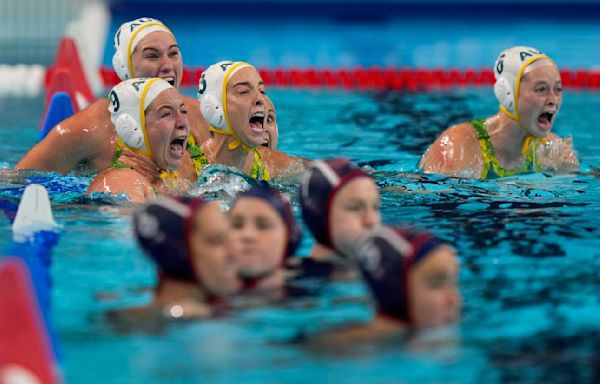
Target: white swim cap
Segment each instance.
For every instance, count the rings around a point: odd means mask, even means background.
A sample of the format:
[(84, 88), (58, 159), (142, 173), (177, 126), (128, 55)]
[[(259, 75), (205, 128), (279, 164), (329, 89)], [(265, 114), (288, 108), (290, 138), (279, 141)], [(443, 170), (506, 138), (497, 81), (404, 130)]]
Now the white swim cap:
[(173, 35), (171, 31), (160, 21), (152, 18), (144, 17), (122, 24), (114, 36), (114, 45), (115, 53), (112, 60), (113, 66), (115, 71), (121, 80), (124, 80), (135, 77), (134, 76), (131, 60), (131, 55), (134, 51), (136, 46), (144, 37), (153, 32), (162, 31)]
[(154, 99), (163, 91), (174, 87), (166, 81), (159, 78), (136, 78), (123, 81), (112, 88), (109, 94), (109, 105), (108, 109), (111, 113), (111, 120), (115, 127), (118, 136), (126, 146), (136, 152), (147, 156), (152, 157), (152, 153), (148, 141), (145, 120), (145, 111)]
[(514, 120), (519, 122), (520, 120), (518, 104), (518, 100), (520, 84), (521, 79), (524, 74), (527, 67), (536, 61), (541, 59), (545, 59), (552, 63), (548, 57), (540, 51), (534, 48), (521, 46), (517, 46), (502, 51), (496, 61), (494, 67), (494, 73), (496, 81), (494, 87), (494, 92), (500, 103), (501, 109), (504, 113)]
[(226, 100), (227, 96), (226, 92), (229, 79), (239, 70), (246, 67), (254, 67), (246, 62), (221, 61), (208, 67), (203, 73), (199, 81), (199, 87), (198, 96), (200, 103), (200, 109), (203, 116), (211, 126), (211, 131), (236, 137), (231, 126), (227, 112)]

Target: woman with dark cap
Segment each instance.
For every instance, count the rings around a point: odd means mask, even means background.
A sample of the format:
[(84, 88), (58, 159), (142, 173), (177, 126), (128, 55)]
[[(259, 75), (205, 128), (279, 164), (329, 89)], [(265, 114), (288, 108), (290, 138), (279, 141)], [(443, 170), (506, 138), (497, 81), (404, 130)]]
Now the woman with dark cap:
[(372, 320), (366, 324), (352, 325), (311, 338), (310, 344), (317, 347), (322, 351), (326, 350), (339, 352), (348, 351), (349, 345), (374, 343), (379, 346), (387, 342), (396, 343), (395, 335), (403, 335), (402, 331), (408, 330), (437, 327), (453, 323), (459, 319), (462, 299), (457, 286), (458, 272), (458, 265), (453, 247), (441, 239), (426, 231), (422, 231), (411, 228), (395, 228), (383, 226), (377, 226), (365, 234), (355, 245), (352, 257), (361, 273), (375, 302), (375, 314)]
[[(315, 244), (309, 256), (311, 260), (320, 265), (337, 265), (339, 270), (345, 269), (349, 266), (348, 256), (355, 241), (369, 229), (381, 223), (380, 210), (380, 196), (378, 188), (371, 176), (353, 163), (344, 158), (312, 161), (301, 179), (300, 192), (300, 199), (303, 220), (315, 239)], [(311, 269), (310, 262), (306, 262), (304, 267)]]
[(380, 226), (368, 232), (357, 242), (354, 251), (354, 258), (376, 302), (377, 310), (374, 325), (381, 323), (391, 322), (399, 325), (419, 328), (440, 326), (454, 322), (459, 318), (462, 301), (457, 286), (459, 268), (454, 248), (446, 242), (429, 232), (410, 228), (395, 228)]
[(141, 246), (150, 259), (156, 264), (158, 275), (158, 282), (153, 300), (149, 306), (128, 311), (143, 314), (158, 312), (169, 318), (204, 318), (217, 315), (225, 302), (226, 297), (238, 291), (241, 285), (237, 275), (237, 264), (229, 242), (227, 221), (217, 201), (207, 202), (201, 198), (174, 198), (165, 196), (140, 206), (136, 210), (133, 217), (134, 231)]
[(287, 197), (272, 188), (266, 183), (259, 183), (238, 195), (232, 204), (228, 214), (233, 245), (239, 265), (239, 275), (243, 282), (246, 289), (255, 289), (264, 290), (281, 288), (284, 284), (285, 272), (284, 268), (287, 258), (294, 254), (301, 241), (301, 232), (294, 219), (291, 205)]

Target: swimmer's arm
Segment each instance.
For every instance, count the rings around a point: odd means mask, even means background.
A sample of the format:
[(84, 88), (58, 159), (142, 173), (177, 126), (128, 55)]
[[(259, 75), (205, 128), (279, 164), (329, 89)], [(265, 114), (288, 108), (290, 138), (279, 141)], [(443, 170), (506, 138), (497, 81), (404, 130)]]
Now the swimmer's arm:
[(98, 174), (91, 182), (85, 194), (90, 194), (96, 192), (118, 195), (127, 194), (132, 203), (140, 203), (157, 196), (152, 188), (151, 184), (137, 172), (131, 169), (123, 168), (112, 168)]
[(292, 177), (297, 176), (304, 172), (306, 165), (311, 161), (308, 159), (288, 155), (278, 150), (274, 150), (260, 145), (259, 150), (263, 158), (268, 171), (272, 178), (286, 177)]
[(452, 176), (460, 176), (464, 175), (465, 171), (474, 170), (481, 171), (482, 163), (479, 144), (473, 127), (467, 123), (462, 123), (451, 127), (441, 134), (422, 156), (419, 167), (424, 173), (437, 174), (442, 174)]
[[(101, 98), (84, 110), (72, 116), (53, 127), (46, 137), (27, 152), (23, 158), (16, 164), (15, 169), (36, 169), (57, 172), (64, 174), (74, 170), (80, 162), (90, 161), (92, 167), (98, 169), (99, 165), (107, 168), (113, 155), (110, 151), (111, 143), (114, 151), (114, 129), (110, 121), (110, 115), (107, 109), (108, 102)], [(97, 157), (103, 156), (104, 162)], [(109, 152), (105, 154), (101, 152)]]

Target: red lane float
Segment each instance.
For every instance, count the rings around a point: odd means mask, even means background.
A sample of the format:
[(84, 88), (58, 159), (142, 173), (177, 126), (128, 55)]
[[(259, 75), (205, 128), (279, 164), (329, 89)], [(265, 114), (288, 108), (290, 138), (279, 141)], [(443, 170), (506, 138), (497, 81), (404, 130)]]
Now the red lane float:
[(0, 259), (0, 383), (29, 383), (52, 384), (61, 382), (53, 356), (50, 340), (34, 296), (35, 295), (27, 268), (19, 258), (9, 257)]
[[(327, 68), (258, 68), (266, 85), (297, 88), (333, 88), (353, 90), (380, 90), (387, 89), (417, 91), (444, 88), (451, 88), (492, 86), (495, 80), (492, 70), (487, 68), (477, 69), (472, 68), (462, 69), (451, 69), (403, 67), (397, 68), (367, 67), (343, 68), (339, 69)], [(562, 69), (561, 74), (564, 87), (586, 90), (600, 90), (600, 70), (590, 70), (580, 69), (576, 70)], [(185, 67), (181, 86), (196, 87), (204, 67)], [(105, 87), (112, 87), (120, 81), (111, 67), (106, 66), (101, 68), (101, 74)]]

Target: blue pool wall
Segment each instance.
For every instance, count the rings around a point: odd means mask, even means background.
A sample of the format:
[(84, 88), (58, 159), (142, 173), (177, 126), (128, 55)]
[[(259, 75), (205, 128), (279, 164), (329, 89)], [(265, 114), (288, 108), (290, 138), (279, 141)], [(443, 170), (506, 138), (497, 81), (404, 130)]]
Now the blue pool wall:
[(115, 0), (110, 3), (112, 19), (106, 42), (103, 64), (110, 66), (113, 52), (112, 37), (120, 24), (138, 17), (146, 16), (158, 18), (168, 25), (177, 37), (186, 66), (205, 66), (223, 59), (245, 60), (264, 68), (286, 67), (349, 68), (360, 66), (446, 68), (474, 68), (491, 67), (499, 52), (510, 46), (523, 45), (536, 47), (550, 55), (564, 69), (600, 69), (600, 3), (595, 1), (564, 2), (466, 1), (459, 3), (447, 1), (410, 1), (302, 0), (263, 1), (149, 0)]

